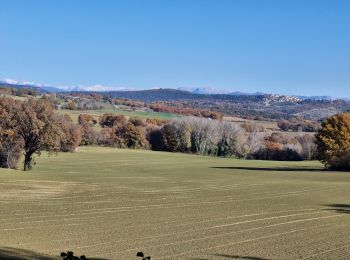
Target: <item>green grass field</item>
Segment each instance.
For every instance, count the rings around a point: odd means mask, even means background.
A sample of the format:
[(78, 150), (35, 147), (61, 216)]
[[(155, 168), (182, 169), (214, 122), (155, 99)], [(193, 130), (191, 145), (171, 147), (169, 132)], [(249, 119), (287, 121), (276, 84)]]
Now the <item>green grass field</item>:
[(38, 259), (47, 260), (65, 250), (72, 250), (77, 253), (104, 259), (137, 259), (136, 252), (141, 251), (155, 259), (245, 259), (252, 260), (275, 259), (350, 259), (350, 253), (350, 173), (324, 172), (318, 162), (281, 162), (249, 161), (156, 152), (85, 147), (76, 153), (61, 153), (56, 156), (43, 155), (36, 159), (37, 165), (32, 172), (26, 173), (19, 171), (0, 169), (0, 259), (16, 255), (17, 259)]
[(111, 113), (117, 115), (124, 115), (128, 117), (136, 117), (145, 119), (150, 118), (166, 119), (170, 119), (178, 117), (181, 117), (178, 115), (169, 113), (157, 112), (134, 111), (125, 111), (121, 109), (116, 109), (110, 108), (112, 109), (91, 110), (57, 110), (58, 113), (70, 115), (72, 119), (76, 122), (78, 120), (78, 116), (81, 114), (89, 114), (97, 117), (105, 113)]

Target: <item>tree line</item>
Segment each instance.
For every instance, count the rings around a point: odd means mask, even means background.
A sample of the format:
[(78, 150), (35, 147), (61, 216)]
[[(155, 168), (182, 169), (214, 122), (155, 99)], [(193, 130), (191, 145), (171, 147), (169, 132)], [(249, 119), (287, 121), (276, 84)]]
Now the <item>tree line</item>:
[(288, 121), (289, 120), (283, 120), (278, 122), (278, 127), (283, 131), (302, 132), (317, 132), (320, 128), (319, 124), (316, 122), (315, 122), (308, 120), (304, 120), (293, 118)]
[[(97, 118), (88, 114), (80, 114), (76, 123), (67, 115), (62, 115), (54, 112), (54, 105), (46, 96), (39, 98), (30, 98), (25, 101), (20, 101), (7, 97), (0, 97), (0, 167), (16, 168), (23, 154), (23, 167), (25, 171), (32, 169), (34, 155), (46, 151), (51, 153), (62, 152), (74, 152), (79, 145), (98, 145), (122, 148), (145, 149), (160, 151), (190, 153), (204, 155), (250, 159), (277, 160), (299, 160), (320, 159), (329, 169), (350, 169), (350, 113), (342, 113), (326, 119), (316, 136), (308, 134), (300, 135), (262, 131), (258, 128), (248, 128), (237, 123), (196, 117), (184, 117), (171, 120), (128, 118), (122, 115), (104, 114)], [(100, 128), (96, 127), (99, 123)]]
[[(302, 135), (287, 135), (279, 133), (272, 133), (262, 132), (260, 128), (250, 128), (247, 130), (245, 125), (241, 126), (239, 123), (235, 123), (195, 117), (186, 117), (170, 120), (149, 119), (145, 120), (138, 118), (127, 118), (123, 115), (103, 114), (98, 120), (87, 114), (81, 114), (78, 120), (82, 130), (82, 144), (87, 145), (94, 144), (121, 148), (148, 149), (159, 151), (190, 153), (204, 155), (250, 159), (281, 160), (303, 160), (315, 158), (315, 153), (316, 147), (314, 143), (314, 137), (308, 134)], [(98, 132), (94, 126), (98, 123), (102, 128)]]

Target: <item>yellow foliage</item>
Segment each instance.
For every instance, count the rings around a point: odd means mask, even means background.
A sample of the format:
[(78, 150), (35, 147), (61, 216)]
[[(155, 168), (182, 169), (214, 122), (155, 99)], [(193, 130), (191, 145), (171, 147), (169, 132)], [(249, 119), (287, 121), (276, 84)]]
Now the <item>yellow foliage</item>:
[(336, 115), (329, 117), (326, 121), (322, 123), (322, 128), (318, 132), (316, 136), (316, 143), (318, 146), (318, 158), (325, 164), (327, 168), (336, 169), (341, 169), (343, 170), (350, 169), (350, 113), (341, 113)]

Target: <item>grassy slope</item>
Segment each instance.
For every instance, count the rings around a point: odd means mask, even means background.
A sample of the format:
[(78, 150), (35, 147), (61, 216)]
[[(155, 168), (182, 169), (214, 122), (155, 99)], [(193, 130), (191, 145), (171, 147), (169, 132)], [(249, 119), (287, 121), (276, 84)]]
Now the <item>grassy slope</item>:
[(333, 204), (350, 204), (349, 182), (350, 173), (322, 172), (318, 162), (279, 162), (245, 161), (178, 154), (99, 148), (82, 148), (78, 153), (72, 154), (67, 153), (49, 157), (44, 155), (37, 159), (38, 165), (32, 173), (0, 169), (0, 244), (3, 248), (8, 247), (33, 251), (53, 256), (64, 250), (72, 250), (77, 253), (110, 259), (135, 259), (136, 252), (141, 250), (157, 259), (239, 259), (239, 255), (247, 259), (337, 259), (346, 259), (350, 253), (348, 237), (350, 230), (349, 206), (344, 208)]

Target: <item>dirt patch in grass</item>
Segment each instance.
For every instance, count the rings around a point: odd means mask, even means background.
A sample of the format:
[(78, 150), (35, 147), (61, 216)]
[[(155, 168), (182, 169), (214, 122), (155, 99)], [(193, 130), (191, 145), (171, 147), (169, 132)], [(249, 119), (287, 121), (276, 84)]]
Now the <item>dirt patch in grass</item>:
[(0, 199), (26, 199), (30, 200), (35, 199), (45, 198), (58, 196), (64, 194), (73, 194), (88, 190), (92, 188), (90, 184), (88, 187), (82, 183), (76, 182), (50, 181), (24, 180), (16, 180), (14, 181), (8, 181), (0, 183), (1, 191), (0, 195)]

